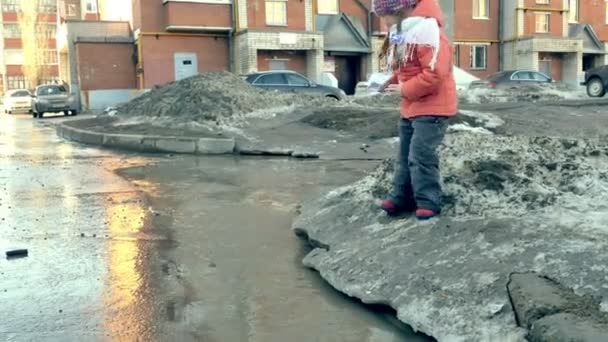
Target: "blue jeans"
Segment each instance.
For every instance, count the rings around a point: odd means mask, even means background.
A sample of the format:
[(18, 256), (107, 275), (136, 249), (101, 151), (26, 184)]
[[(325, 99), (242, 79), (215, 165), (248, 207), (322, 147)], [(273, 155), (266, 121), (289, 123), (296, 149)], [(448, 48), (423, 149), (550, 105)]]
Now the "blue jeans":
[(441, 209), (442, 190), (440, 183), (439, 161), (437, 150), (444, 138), (447, 126), (447, 118), (435, 116), (421, 116), (410, 120), (402, 118), (399, 123), (400, 141), (400, 147), (396, 165), (394, 180), (394, 188), (390, 198), (397, 206), (409, 208), (417, 208), (430, 209), (440, 214)]

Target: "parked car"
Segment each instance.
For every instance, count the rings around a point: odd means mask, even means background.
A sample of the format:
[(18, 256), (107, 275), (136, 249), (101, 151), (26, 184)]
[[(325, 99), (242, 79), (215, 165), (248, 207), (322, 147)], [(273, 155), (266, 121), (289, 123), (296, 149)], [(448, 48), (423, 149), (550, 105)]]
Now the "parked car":
[(608, 65), (605, 65), (590, 69), (586, 71), (584, 81), (580, 84), (586, 87), (587, 93), (590, 97), (602, 97), (606, 94), (606, 90), (608, 85)]
[(6, 114), (11, 114), (18, 111), (27, 112), (31, 112), (32, 108), (31, 94), (28, 90), (24, 89), (17, 89), (15, 90), (11, 90), (6, 93), (3, 100), (4, 106), (4, 110)]
[(37, 87), (32, 98), (32, 112), (34, 118), (42, 118), (45, 113), (59, 113), (63, 112), (66, 115), (77, 115), (78, 113), (77, 100), (75, 96), (70, 94), (64, 86), (51, 84), (49, 85), (42, 85)]
[(512, 70), (508, 71), (503, 71), (491, 75), (485, 79), (471, 82), (469, 89), (482, 88), (498, 89), (513, 88), (520, 86), (532, 84), (544, 84), (553, 82), (552, 78), (541, 72), (525, 70)]
[(338, 100), (343, 100), (346, 98), (346, 94), (341, 89), (317, 84), (311, 81), (299, 73), (291, 71), (269, 71), (265, 72), (259, 72), (250, 74), (245, 77), (245, 80), (253, 86), (269, 90), (276, 90), (286, 92), (303, 93), (321, 96)]

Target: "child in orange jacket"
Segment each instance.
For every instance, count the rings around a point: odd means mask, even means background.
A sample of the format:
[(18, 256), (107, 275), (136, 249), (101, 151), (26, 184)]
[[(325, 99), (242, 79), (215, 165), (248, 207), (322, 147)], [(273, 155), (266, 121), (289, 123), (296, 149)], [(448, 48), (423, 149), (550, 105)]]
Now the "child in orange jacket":
[(437, 0), (374, 0), (373, 6), (375, 13), (383, 18), (392, 27), (387, 48), (384, 55), (386, 65), (393, 74), (383, 89), (386, 93), (401, 94), (400, 147), (395, 175), (393, 192), (382, 204), (382, 209), (392, 216), (414, 211), (418, 219), (429, 219), (440, 214), (442, 194), (437, 149), (443, 140), (447, 126), (447, 118), (456, 115), (458, 105), (455, 81), (452, 71), (452, 48), (442, 28), (443, 22), (442, 13)]

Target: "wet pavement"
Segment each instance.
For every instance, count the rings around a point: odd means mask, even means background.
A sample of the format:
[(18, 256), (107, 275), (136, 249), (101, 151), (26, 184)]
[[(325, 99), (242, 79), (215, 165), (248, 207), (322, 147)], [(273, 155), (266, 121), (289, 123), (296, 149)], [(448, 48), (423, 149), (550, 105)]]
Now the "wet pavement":
[[(0, 341), (25, 341), (133, 340), (137, 338), (149, 340), (160, 330), (154, 318), (160, 301), (151, 280), (155, 255), (164, 238), (150, 227), (146, 214), (145, 197), (128, 182), (116, 175), (112, 169), (145, 163), (145, 159), (136, 156), (118, 155), (105, 151), (75, 145), (62, 141), (54, 135), (54, 130), (25, 116), (11, 116), (1, 115), (0, 120), (0, 277)], [(24, 247), (30, 252), (27, 258), (7, 260), (4, 251)]]
[[(292, 234), (290, 227), (299, 203), (333, 187), (352, 182), (377, 163), (369, 161), (313, 161), (295, 162), (282, 159), (204, 158), (188, 156), (141, 156), (108, 151), (65, 142), (56, 137), (50, 124), (59, 120), (35, 121), (26, 116), (1, 116), (0, 121), (0, 251), (3, 255), (0, 259), (0, 340), (17, 341), (111, 341), (295, 341), (427, 341), (426, 337), (414, 335), (406, 326), (398, 324), (389, 310), (367, 307), (338, 293), (325, 284), (315, 272), (302, 267), (301, 260), (307, 251), (305, 244)], [(6, 260), (3, 252), (15, 248), (29, 248), (28, 258)]]

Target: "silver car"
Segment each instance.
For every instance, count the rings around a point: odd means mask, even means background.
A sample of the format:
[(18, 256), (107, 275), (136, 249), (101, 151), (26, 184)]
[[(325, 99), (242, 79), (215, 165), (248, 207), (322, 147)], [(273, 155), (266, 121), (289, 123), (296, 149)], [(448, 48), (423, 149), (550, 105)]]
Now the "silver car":
[(37, 87), (34, 93), (32, 102), (33, 118), (42, 118), (45, 113), (63, 113), (66, 115), (78, 115), (78, 103), (76, 97), (68, 92), (64, 86), (51, 84), (52, 85), (42, 85)]

